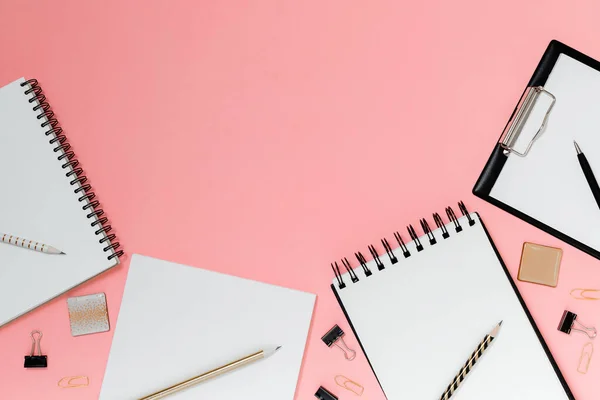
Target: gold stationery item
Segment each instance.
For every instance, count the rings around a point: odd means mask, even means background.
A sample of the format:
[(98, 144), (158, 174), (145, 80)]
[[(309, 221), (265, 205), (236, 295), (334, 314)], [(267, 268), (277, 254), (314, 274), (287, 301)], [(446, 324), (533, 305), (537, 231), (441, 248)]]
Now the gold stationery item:
[(89, 386), (89, 377), (85, 376), (72, 376), (68, 377), (64, 377), (59, 380), (58, 385), (61, 388), (78, 388), (85, 387)]
[(334, 379), (336, 384), (341, 387), (357, 395), (357, 396), (361, 396), (364, 391), (364, 387), (358, 383), (342, 375), (337, 375)]
[(562, 255), (562, 249), (525, 242), (523, 247), (518, 276), (518, 280), (553, 287), (557, 287), (560, 266)]
[(239, 368), (269, 357), (276, 353), (283, 346), (279, 346), (273, 349), (262, 350), (217, 368), (164, 389), (147, 396), (143, 397), (137, 400), (157, 400), (186, 389), (208, 380), (229, 372), (231, 372)]
[(449, 400), (466, 377), (468, 373), (472, 370), (475, 364), (486, 350), (498, 334), (502, 324), (501, 320), (492, 331), (484, 337), (481, 343), (480, 343), (456, 376), (442, 395), (440, 400)]
[(589, 342), (583, 346), (582, 350), (577, 369), (577, 373), (578, 372), (585, 375), (588, 371), (591, 360), (593, 353), (593, 346), (592, 342)]
[(570, 294), (574, 299), (579, 300), (600, 300), (600, 294), (596, 295), (598, 297), (586, 295), (586, 292), (593, 293), (600, 293), (600, 290), (594, 289), (589, 289), (577, 288), (572, 290), (571, 290)]
[(67, 303), (72, 337), (109, 331), (110, 329), (107, 308), (106, 297), (104, 293), (95, 294), (68, 298)]

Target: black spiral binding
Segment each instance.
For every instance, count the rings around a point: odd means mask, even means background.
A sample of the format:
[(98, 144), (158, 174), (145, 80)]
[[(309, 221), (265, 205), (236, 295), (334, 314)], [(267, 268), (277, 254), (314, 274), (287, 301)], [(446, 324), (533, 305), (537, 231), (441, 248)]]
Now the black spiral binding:
[(442, 238), (446, 240), (449, 236), (449, 234), (441, 217), (438, 213), (433, 213), (433, 217), (437, 227), (442, 230)]
[(417, 251), (418, 252), (422, 251), (424, 248), (416, 232), (416, 231), (412, 225), (407, 225), (407, 229), (412, 240), (413, 241), (415, 242)]
[(420, 220), (420, 222), (422, 229), (427, 236), (431, 246), (437, 243), (436, 239), (431, 230), (427, 221), (424, 218)]
[(446, 209), (446, 213), (448, 217), (454, 224), (456, 233), (457, 233), (461, 232), (463, 228), (462, 227), (459, 223), (455, 213), (454, 214), (454, 210), (450, 207), (447, 207)]
[[(454, 211), (451, 207), (447, 207), (445, 211), (450, 223), (454, 225), (456, 234), (462, 232), (463, 228), (459, 220)], [(438, 243), (426, 219), (421, 219), (420, 222), (421, 227), (429, 242), (431, 247)], [(354, 254), (361, 266), (366, 278), (373, 275), (373, 271), (368, 267), (368, 263), (363, 254), (359, 251)], [(451, 236), (439, 213), (434, 213), (433, 218), (437, 227), (441, 230), (442, 236), (444, 240)], [(387, 239), (383, 238), (381, 242), (387, 254), (392, 265), (400, 262), (398, 258), (392, 249)], [(337, 262), (333, 262), (331, 266), (337, 281), (337, 285), (339, 289), (344, 289), (346, 286)], [(378, 270), (381, 271), (386, 268), (377, 251), (373, 245), (369, 245), (368, 248), (373, 260), (375, 261)], [(419, 238), (416, 231), (412, 225), (408, 225), (407, 229), (411, 238), (414, 242), (418, 252), (425, 249)], [(353, 283), (359, 282), (359, 278), (347, 259), (345, 257), (341, 260)], [(394, 236), (397, 241), (404, 258), (410, 257), (411, 255), (404, 241), (398, 232), (394, 232)], [(470, 215), (463, 201), (457, 203), (461, 214), (467, 218), (469, 226), (473, 226), (476, 222)]]
[(403, 256), (406, 258), (410, 257), (410, 255), (411, 255), (402, 238), (398, 232), (394, 232), (394, 236), (398, 243), (403, 253)]
[[(361, 265), (366, 277), (368, 277), (372, 275), (372, 273), (369, 268), (368, 268), (366, 259), (362, 254), (361, 252), (357, 252), (356, 254), (355, 252), (355, 256)], [(347, 270), (349, 266), (349, 263), (347, 263)], [(358, 278), (355, 279), (358, 281)]]
[(61, 168), (65, 169), (70, 168), (70, 171), (65, 174), (67, 178), (74, 178), (69, 182), (72, 186), (78, 183), (79, 187), (73, 192), (81, 195), (78, 199), (79, 202), (88, 202), (81, 208), (92, 211), (85, 216), (89, 219), (96, 219), (91, 224), (92, 227), (97, 228), (94, 235), (105, 235), (98, 241), (102, 244), (109, 242), (107, 246), (103, 248), (104, 252), (114, 252), (108, 256), (108, 260), (120, 257), (124, 254), (123, 250), (118, 250), (121, 243), (114, 241), (117, 236), (113, 233), (109, 233), (112, 229), (111, 225), (108, 225), (108, 218), (104, 216), (104, 211), (98, 207), (100, 204), (87, 179), (64, 134), (39, 84), (36, 79), (31, 79), (21, 83), (21, 87), (29, 86), (29, 89), (25, 90), (25, 95), (33, 94), (28, 103), (38, 102), (32, 109), (40, 112), (37, 116), (37, 120), (47, 119), (41, 123), (41, 128), (50, 127), (45, 133), (46, 137), (51, 135), (55, 136), (48, 142), (53, 145), (58, 144), (53, 149), (54, 153), (63, 152), (56, 158), (60, 161), (65, 161)]
[(392, 264), (396, 264), (398, 261), (397, 257), (395, 256), (389, 243), (386, 238), (385, 238), (381, 240), (381, 241), (387, 254), (390, 259), (390, 261)]
[(377, 251), (373, 245), (369, 245), (368, 248), (371, 254), (371, 255), (375, 261), (379, 271), (383, 270), (385, 267), (383, 263), (381, 261), (377, 252)]

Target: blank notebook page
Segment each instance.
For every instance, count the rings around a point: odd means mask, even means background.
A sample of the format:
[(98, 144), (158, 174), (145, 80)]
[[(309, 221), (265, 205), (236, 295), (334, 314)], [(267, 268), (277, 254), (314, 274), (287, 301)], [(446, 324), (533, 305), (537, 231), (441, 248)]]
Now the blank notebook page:
[(256, 352), (266, 347), (283, 346), (278, 352), (269, 358), (204, 383), (169, 397), (175, 400), (218, 399), (231, 400), (245, 399), (290, 400), (294, 397), (315, 301), (316, 295), (142, 256), (133, 255), (100, 396), (101, 400), (127, 400), (140, 398)]
[(50, 128), (40, 126), (46, 119), (36, 119), (40, 112), (32, 109), (38, 102), (29, 103), (30, 95), (24, 93), (30, 86), (22, 87), (22, 78), (0, 89), (0, 158), (3, 170), (0, 176), (0, 232), (44, 243), (64, 251), (67, 255), (49, 255), (6, 244), (0, 242), (0, 326), (40, 305), (117, 264), (118, 259), (107, 260), (111, 253), (103, 250), (108, 244), (98, 242), (104, 236), (94, 234), (100, 227), (91, 225), (95, 220), (87, 217), (91, 210), (84, 211), (81, 207), (87, 203), (78, 200), (84, 193), (73, 193), (80, 185), (69, 185), (74, 178), (65, 177), (71, 169), (62, 167), (66, 160), (58, 161), (62, 151), (52, 151), (57, 145), (48, 142), (55, 137), (44, 135)]
[(378, 378), (389, 400), (420, 399), (438, 399), (484, 337), (502, 319), (503, 324), (499, 335), (474, 368), (455, 396), (457, 400), (529, 400), (533, 399), (564, 400), (568, 397), (506, 276), (477, 214), (471, 214), (476, 224), (470, 227), (465, 216), (459, 220), (465, 230), (456, 234), (452, 224), (446, 225), (451, 237), (442, 240), (440, 229), (433, 232), (439, 243), (431, 246), (424, 236), (421, 241), (426, 248), (421, 252), (417, 252), (413, 241), (407, 245), (412, 255), (406, 259), (401, 256), (397, 264), (391, 265), (387, 259), (386, 268), (380, 272), (372, 260), (368, 265), (374, 274), (365, 278), (360, 268), (356, 270), (360, 280), (353, 284), (347, 273), (342, 276), (347, 286), (340, 290), (335, 279), (333, 284)]
[[(600, 212), (579, 164), (573, 142), (575, 140), (580, 145), (597, 177), (600, 178), (600, 106), (600, 72), (562, 53), (555, 64), (546, 82), (544, 88), (556, 97), (556, 102), (549, 116), (543, 135), (535, 142), (526, 158), (510, 154), (491, 191), (490, 196), (596, 250), (600, 250), (600, 238), (595, 228), (600, 221)], [(541, 99), (535, 106), (530, 120), (539, 121), (535, 116), (545, 112), (548, 105), (543, 95)], [(526, 134), (534, 130), (526, 125), (523, 130)]]

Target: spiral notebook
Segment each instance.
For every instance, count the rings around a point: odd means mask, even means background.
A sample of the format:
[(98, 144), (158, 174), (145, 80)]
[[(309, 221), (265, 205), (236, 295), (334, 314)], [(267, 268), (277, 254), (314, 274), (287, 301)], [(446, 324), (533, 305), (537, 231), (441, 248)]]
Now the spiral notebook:
[(437, 228), (432, 230), (426, 218), (419, 222), (425, 235), (418, 235), (416, 229), (409, 225), (410, 242), (405, 243), (401, 235), (396, 231), (393, 247), (387, 239), (381, 240), (385, 251), (379, 254), (374, 246), (368, 246), (373, 260), (366, 262), (362, 252), (355, 253), (360, 265), (354, 269), (347, 257), (332, 265), (335, 276), (331, 287), (388, 399), (393, 400), (439, 398), (482, 339), (499, 321), (503, 321), (501, 333), (459, 389), (456, 398), (463, 400), (527, 400), (534, 399), (557, 400), (574, 399), (570, 390), (478, 214), (468, 212), (464, 204), (460, 203), (462, 215), (459, 219), (451, 207), (446, 209), (447, 224), (437, 212), (432, 216)]
[(0, 176), (0, 231), (5, 233), (51, 245), (65, 252), (65, 255), (50, 255), (6, 244), (0, 242), (0, 326), (28, 312), (59, 295), (118, 264), (121, 251), (105, 215), (77, 159), (55, 117), (37, 81), (20, 79), (0, 88), (0, 160), (2, 160), (3, 172)]

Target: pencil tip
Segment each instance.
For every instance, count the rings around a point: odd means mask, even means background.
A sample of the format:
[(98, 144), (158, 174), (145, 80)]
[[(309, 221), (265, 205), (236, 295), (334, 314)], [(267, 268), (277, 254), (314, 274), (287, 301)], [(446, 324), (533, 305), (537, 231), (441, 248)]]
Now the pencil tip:
[(278, 347), (263, 350), (264, 356), (264, 358), (267, 358), (273, 355), (279, 351), (282, 347), (283, 346), (276, 346)]
[(501, 326), (503, 322), (503, 320), (501, 320), (498, 325)]
[(62, 252), (59, 254), (64, 255), (67, 253), (61, 251)]
[(503, 321), (500, 321), (492, 330), (489, 334), (491, 337), (495, 338), (498, 334), (501, 328)]
[(579, 146), (575, 140), (573, 142), (577, 153), (578, 155), (582, 153), (582, 152)]

